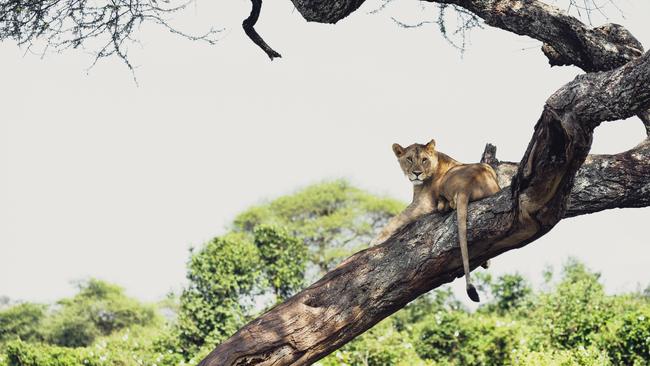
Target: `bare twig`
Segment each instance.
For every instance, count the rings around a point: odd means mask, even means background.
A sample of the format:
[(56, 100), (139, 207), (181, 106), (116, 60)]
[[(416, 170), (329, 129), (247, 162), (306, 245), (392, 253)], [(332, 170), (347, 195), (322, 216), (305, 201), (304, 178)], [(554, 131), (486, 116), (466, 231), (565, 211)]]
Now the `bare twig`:
[(242, 25), (245, 32), (251, 40), (265, 52), (272, 61), (276, 57), (280, 58), (282, 56), (270, 47), (262, 38), (257, 32), (254, 28), (255, 24), (256, 24), (260, 14), (262, 4), (262, 0), (251, 0), (252, 4), (251, 12), (248, 18), (243, 21)]
[[(171, 32), (191, 40), (208, 42), (213, 45), (217, 40), (217, 34), (223, 30), (212, 28), (203, 34), (197, 35), (188, 34), (170, 25), (168, 16), (186, 8), (192, 0), (181, 2), (177, 0), (163, 1), (151, 0), (4, 0), (0, 2), (0, 41), (10, 39), (14, 40), (28, 52), (44, 55), (48, 51), (61, 52), (65, 50), (80, 48), (88, 50), (94, 57), (90, 69), (101, 59), (112, 56), (118, 56), (133, 73), (134, 67), (128, 57), (128, 46), (138, 42), (134, 34), (144, 22), (150, 22), (161, 26)], [(42, 48), (39, 52), (32, 51), (36, 47)]]

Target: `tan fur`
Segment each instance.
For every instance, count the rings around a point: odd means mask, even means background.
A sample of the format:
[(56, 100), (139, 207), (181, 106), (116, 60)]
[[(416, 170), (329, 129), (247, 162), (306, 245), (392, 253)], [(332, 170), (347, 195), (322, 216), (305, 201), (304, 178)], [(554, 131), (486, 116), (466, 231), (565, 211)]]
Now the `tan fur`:
[[(463, 164), (442, 153), (435, 150), (435, 139), (425, 145), (413, 144), (404, 149), (398, 144), (393, 144), (393, 150), (404, 173), (414, 185), (413, 200), (405, 210), (389, 222), (372, 244), (377, 244), (386, 240), (400, 228), (412, 222), (426, 214), (437, 211), (446, 211), (449, 207), (456, 210), (458, 223), (458, 233), (468, 293), (475, 290), (471, 284), (468, 255), (466, 231), (467, 227), (467, 207), (469, 202), (475, 201), (494, 194), (500, 190), (495, 172), (489, 165), (480, 163), (472, 164)], [(470, 293), (472, 300), (478, 301), (478, 294), (475, 299)]]

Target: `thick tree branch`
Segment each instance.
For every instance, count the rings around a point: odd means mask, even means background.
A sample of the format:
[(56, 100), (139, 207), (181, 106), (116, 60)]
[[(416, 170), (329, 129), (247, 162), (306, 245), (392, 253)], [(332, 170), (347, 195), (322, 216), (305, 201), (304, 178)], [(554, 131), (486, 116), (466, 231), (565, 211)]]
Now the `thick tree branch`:
[(251, 0), (252, 4), (252, 8), (249, 17), (244, 20), (242, 24), (243, 28), (245, 32), (251, 40), (265, 52), (271, 60), (277, 57), (281, 57), (281, 55), (270, 47), (262, 38), (257, 32), (254, 27), (259, 17), (261, 10), (262, 0)]
[(364, 0), (292, 0), (292, 2), (301, 15), (308, 21), (324, 23), (335, 23), (344, 18), (356, 10), (366, 1)]
[[(622, 119), (646, 110), (650, 107), (650, 52), (641, 57), (613, 71), (579, 76), (550, 97), (536, 126), (533, 138), (512, 182), (511, 189), (505, 189), (493, 196), (472, 204), (469, 211), (468, 241), (471, 247), (471, 263), (473, 268), (488, 259), (531, 242), (550, 230), (563, 217), (594, 212), (614, 207), (637, 207), (650, 202), (648, 157), (648, 141), (629, 152), (612, 156), (591, 156), (578, 177), (578, 186), (574, 188), (575, 174), (587, 157), (594, 129), (600, 122)], [(213, 351), (200, 365), (303, 365), (310, 364), (341, 346), (420, 295), (462, 274), (454, 214), (432, 214), (402, 229), (386, 242), (353, 255), (317, 282), (247, 325)], [(617, 167), (615, 173), (602, 167), (610, 164)], [(593, 192), (593, 197), (583, 195), (589, 191)]]
[[(585, 161), (576, 175), (564, 218), (593, 213), (614, 208), (650, 207), (650, 143), (650, 139), (646, 139), (634, 148), (625, 152), (613, 155), (588, 155)], [(481, 161), (489, 164), (496, 170), (500, 186), (504, 187), (509, 186), (518, 169), (517, 163), (496, 160), (496, 147), (488, 143)]]
[[(547, 57), (551, 66), (574, 65), (588, 72), (605, 71), (619, 67), (643, 54), (643, 46), (627, 29), (617, 24), (607, 24), (591, 29), (577, 19), (565, 13), (558, 8), (536, 0), (424, 0), (424, 1), (461, 6), (480, 17), (489, 25), (521, 35), (525, 35), (543, 42), (542, 51)], [(638, 116), (645, 124), (650, 136), (650, 111), (643, 111)]]
[(424, 1), (461, 6), (480, 17), (489, 25), (521, 35), (525, 35), (544, 42), (542, 50), (549, 59), (550, 65), (575, 65), (588, 72), (608, 70), (621, 66), (629, 61), (642, 55), (644, 47), (623, 27), (616, 24), (608, 24), (595, 28), (589, 28), (577, 19), (567, 14), (558, 8), (536, 0), (426, 0)]
[[(622, 26), (615, 24), (608, 24), (595, 28), (591, 28), (556, 7), (537, 0), (422, 0), (429, 2), (443, 4), (452, 4), (463, 8), (483, 19), (486, 24), (521, 35), (525, 35), (544, 42), (542, 50), (549, 59), (550, 65), (575, 65), (588, 72), (609, 70), (618, 67), (643, 54), (643, 48), (640, 42)], [(299, 11), (307, 21), (327, 23), (335, 23), (350, 14), (363, 4), (365, 0), (339, 0), (335, 1), (317, 0), (291, 0)]]
[[(606, 71), (619, 67), (643, 54), (643, 46), (627, 29), (617, 24), (607, 24), (595, 28), (591, 28), (556, 7), (537, 0), (422, 0), (429, 2), (443, 4), (452, 4), (463, 8), (483, 19), (486, 24), (518, 34), (528, 36), (543, 42), (542, 50), (549, 60), (550, 66), (575, 65), (587, 72)], [(329, 1), (299, 0), (292, 0), (298, 9), (307, 9), (301, 12), (306, 19), (314, 21), (333, 23), (347, 16), (363, 3), (363, 0), (342, 0), (334, 2), (336, 6), (331, 5)], [(650, 135), (650, 111), (644, 111), (638, 115), (646, 124)]]

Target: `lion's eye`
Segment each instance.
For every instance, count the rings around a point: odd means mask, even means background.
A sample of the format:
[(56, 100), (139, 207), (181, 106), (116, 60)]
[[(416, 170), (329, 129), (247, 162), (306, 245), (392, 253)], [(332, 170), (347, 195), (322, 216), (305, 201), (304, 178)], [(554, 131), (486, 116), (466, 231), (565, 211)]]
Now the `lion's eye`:
[(422, 161), (422, 163), (426, 163), (428, 159), (427, 158), (423, 158)]
[(406, 159), (408, 163), (412, 163), (413, 161), (411, 157), (409, 157)]

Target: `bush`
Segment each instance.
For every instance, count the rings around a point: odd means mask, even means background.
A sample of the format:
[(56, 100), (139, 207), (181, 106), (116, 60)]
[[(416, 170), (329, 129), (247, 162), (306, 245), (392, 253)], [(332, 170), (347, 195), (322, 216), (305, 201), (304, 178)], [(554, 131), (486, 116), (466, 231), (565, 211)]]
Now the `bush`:
[(43, 336), (41, 331), (43, 320), (46, 315), (47, 306), (43, 305), (30, 303), (22, 303), (0, 311), (0, 343), (16, 339), (21, 339), (27, 341), (35, 341), (42, 340)]
[(646, 308), (623, 314), (620, 318), (613, 319), (608, 326), (608, 333), (603, 336), (603, 346), (605, 347), (610, 358), (615, 364), (624, 365), (650, 365), (650, 307), (646, 306)]
[(533, 292), (524, 277), (517, 273), (515, 274), (508, 274), (500, 276), (491, 287), (491, 289), (495, 299), (495, 305), (498, 312), (505, 313), (513, 309), (523, 302), (523, 300)]
[(276, 226), (264, 225), (260, 225), (254, 229), (254, 241), (259, 251), (261, 259), (263, 263), (263, 271), (278, 301), (282, 301), (303, 287), (304, 281), (304, 275), (307, 256), (307, 248), (302, 241), (290, 235), (287, 230)]
[(99, 338), (92, 346), (75, 348), (57, 346), (19, 341), (14, 341), (7, 344), (4, 351), (4, 355), (0, 358), (0, 365), (5, 366), (140, 366), (146, 365), (173, 366), (195, 365), (199, 360), (190, 360), (189, 364), (174, 350), (160, 347), (158, 340), (166, 337), (167, 329), (152, 327), (136, 327), (116, 332), (109, 336)]
[(78, 366), (84, 364), (88, 364), (85, 357), (86, 353), (83, 349), (70, 348), (33, 344), (20, 341), (14, 341), (6, 344), (6, 350), (7, 364), (10, 366)]
[(400, 212), (406, 206), (399, 201), (374, 195), (357, 188), (343, 179), (308, 186), (290, 195), (283, 196), (264, 204), (252, 207), (241, 213), (235, 219), (233, 225), (234, 231), (252, 233), (256, 227), (265, 224), (286, 228), (291, 236), (298, 238), (309, 247), (309, 261), (317, 266), (321, 274), (335, 266), (338, 262), (359, 250), (366, 247), (377, 232), (387, 223), (389, 219)]
[(261, 262), (258, 249), (246, 235), (238, 234), (232, 234), (219, 238), (215, 238), (199, 251), (192, 255), (188, 267), (189, 286), (182, 294), (180, 300), (180, 311), (178, 315), (176, 331), (183, 351), (187, 356), (195, 352), (205, 343), (207, 338), (216, 344), (227, 338), (245, 323), (247, 311), (252, 305), (242, 301), (243, 297), (251, 295), (252, 291), (261, 279)]
[(529, 351), (525, 350), (513, 355), (511, 363), (514, 366), (605, 366), (611, 366), (613, 365), (607, 357), (606, 353), (592, 346), (587, 348), (581, 347), (571, 350), (554, 350), (554, 349), (543, 351)]
[(421, 358), (439, 362), (445, 365), (508, 365), (511, 353), (518, 347), (521, 336), (520, 325), (513, 320), (495, 318), (478, 314), (469, 314), (462, 311), (440, 311), (425, 319), (414, 328), (413, 337), (415, 341), (415, 350)]
[(359, 366), (391, 366), (400, 364), (407, 365), (423, 364), (423, 362), (414, 351), (413, 347), (407, 334), (397, 331), (393, 324), (392, 318), (388, 318), (376, 325), (368, 331), (345, 346), (320, 362), (319, 365), (326, 366), (344, 365)]
[(95, 279), (91, 279), (79, 284), (79, 293), (72, 298), (59, 301), (58, 308), (47, 321), (46, 328), (46, 340), (50, 343), (61, 346), (74, 347), (80, 347), (90, 345), (97, 337), (111, 334), (113, 332), (132, 326), (152, 324), (158, 320), (156, 312), (152, 306), (144, 305), (133, 299), (126, 297), (120, 287)]
[(413, 327), (432, 314), (442, 311), (461, 311), (462, 307), (461, 303), (454, 296), (450, 287), (442, 287), (419, 297), (391, 316), (392, 321), (395, 328), (400, 331), (405, 331), (410, 333), (413, 331)]
[(563, 278), (554, 291), (548, 294), (541, 295), (534, 306), (535, 310), (530, 314), (535, 321), (538, 328), (547, 338), (552, 346), (559, 349), (571, 349), (582, 346), (587, 347), (593, 343), (598, 334), (607, 322), (614, 314), (608, 304), (604, 293), (603, 286), (598, 282), (599, 274), (590, 271), (581, 263), (571, 260), (565, 265)]

